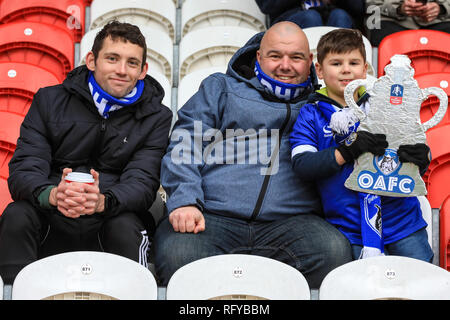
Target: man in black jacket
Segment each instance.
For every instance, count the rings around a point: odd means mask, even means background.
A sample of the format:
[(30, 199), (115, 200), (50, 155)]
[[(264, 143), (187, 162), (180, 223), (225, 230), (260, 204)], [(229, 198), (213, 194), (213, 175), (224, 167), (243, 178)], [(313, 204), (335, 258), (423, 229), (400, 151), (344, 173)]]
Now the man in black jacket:
[[(75, 68), (60, 85), (40, 89), (35, 95), (31, 107), (22, 124), (16, 150), (9, 165), (10, 172), (8, 180), (9, 188), (14, 202), (9, 204), (0, 218), (0, 274), (5, 283), (12, 283), (16, 275), (25, 265), (48, 255), (77, 250), (100, 250), (124, 256), (146, 265), (146, 251), (149, 242), (148, 235), (154, 231), (154, 223), (148, 210), (154, 201), (159, 185), (160, 163), (167, 146), (172, 117), (170, 109), (160, 103), (165, 93), (159, 83), (147, 74), (146, 55), (147, 51), (145, 39), (138, 27), (125, 23), (111, 22), (98, 33), (91, 52), (86, 55), (86, 65)], [(94, 184), (67, 183), (64, 178), (71, 171), (91, 173), (95, 180)]]

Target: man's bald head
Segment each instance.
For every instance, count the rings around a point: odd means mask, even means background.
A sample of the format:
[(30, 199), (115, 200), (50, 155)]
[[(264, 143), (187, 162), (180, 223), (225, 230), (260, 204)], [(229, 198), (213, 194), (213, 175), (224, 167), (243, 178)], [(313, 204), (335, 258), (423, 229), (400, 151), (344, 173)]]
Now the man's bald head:
[(273, 25), (267, 30), (262, 39), (260, 44), (260, 48), (265, 46), (269, 42), (273, 41), (275, 39), (284, 39), (288, 41), (292, 37), (298, 37), (299, 41), (305, 42), (307, 46), (307, 50), (309, 51), (309, 43), (305, 34), (301, 28), (296, 24), (292, 22), (287, 21), (283, 21), (277, 23)]
[(261, 67), (262, 71), (272, 78), (279, 81), (287, 83), (296, 84), (304, 82), (308, 78), (310, 68), (312, 61), (312, 55), (310, 52), (308, 40), (305, 34), (297, 24), (288, 21), (284, 21), (275, 24), (267, 30), (262, 39), (260, 44), (260, 48), (257, 52), (257, 59)]

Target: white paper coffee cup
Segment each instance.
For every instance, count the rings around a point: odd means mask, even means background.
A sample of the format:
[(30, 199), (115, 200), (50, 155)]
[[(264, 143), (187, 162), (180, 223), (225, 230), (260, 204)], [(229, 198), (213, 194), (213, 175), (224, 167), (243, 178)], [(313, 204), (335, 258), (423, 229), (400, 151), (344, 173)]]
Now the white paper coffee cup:
[(65, 181), (69, 183), (72, 182), (76, 182), (90, 184), (92, 185), (94, 183), (94, 179), (92, 175), (88, 173), (75, 172), (71, 172), (67, 174), (65, 178)]

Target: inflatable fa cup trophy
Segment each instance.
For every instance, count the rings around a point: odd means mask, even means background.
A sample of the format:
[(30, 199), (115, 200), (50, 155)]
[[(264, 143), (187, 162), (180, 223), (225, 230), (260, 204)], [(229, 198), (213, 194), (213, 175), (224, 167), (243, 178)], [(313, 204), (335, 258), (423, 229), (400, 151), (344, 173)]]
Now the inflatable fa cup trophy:
[[(426, 143), (426, 131), (439, 123), (446, 113), (448, 101), (447, 95), (442, 89), (435, 87), (420, 89), (416, 81), (413, 77), (414, 73), (410, 59), (405, 55), (394, 55), (391, 59), (391, 63), (385, 67), (385, 75), (371, 82), (364, 80), (355, 80), (348, 84), (344, 92), (344, 98), (349, 107), (360, 121), (359, 130), (385, 134), (389, 145), (383, 156), (375, 156), (371, 153), (364, 153), (355, 161), (354, 170), (345, 183), (346, 187), (356, 191), (387, 196), (402, 197), (426, 195), (427, 191), (417, 166), (411, 163), (400, 163), (397, 154), (397, 150), (400, 145), (422, 143)], [(433, 117), (422, 124), (420, 118), (420, 108), (422, 103), (430, 95), (435, 95), (440, 101), (439, 109)], [(369, 101), (370, 107), (367, 114), (358, 107), (354, 99), (354, 92), (359, 86), (364, 86), (370, 95)]]

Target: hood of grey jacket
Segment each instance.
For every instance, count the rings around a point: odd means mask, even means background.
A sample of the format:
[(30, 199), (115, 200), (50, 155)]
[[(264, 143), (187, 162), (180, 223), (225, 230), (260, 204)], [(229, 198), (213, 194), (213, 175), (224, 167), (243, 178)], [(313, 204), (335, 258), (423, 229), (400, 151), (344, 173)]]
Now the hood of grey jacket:
[[(168, 151), (163, 160), (161, 174), (161, 182), (168, 195), (167, 207), (169, 213), (180, 206), (196, 205), (206, 212), (231, 217), (260, 221), (268, 221), (303, 213), (317, 213), (321, 211), (320, 200), (313, 185), (301, 181), (293, 172), (290, 160), (289, 134), (301, 108), (312, 89), (306, 91), (293, 101), (287, 102), (278, 99), (262, 86), (253, 71), (256, 55), (263, 33), (259, 33), (250, 39), (247, 44), (237, 51), (230, 60), (226, 74), (220, 73), (212, 74), (203, 81), (199, 89), (178, 112), (178, 119), (174, 126)], [(317, 80), (313, 66), (311, 66), (312, 83), (317, 86)]]

